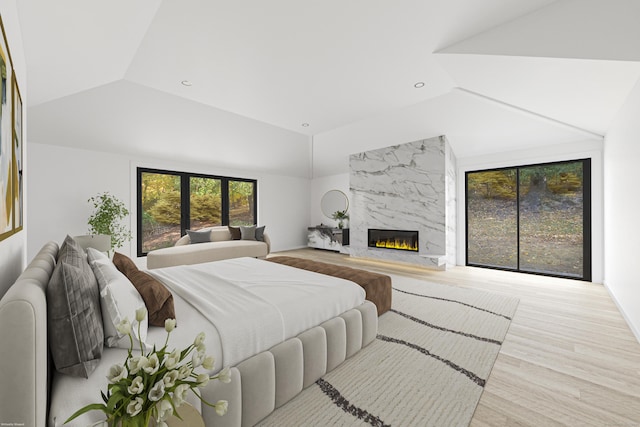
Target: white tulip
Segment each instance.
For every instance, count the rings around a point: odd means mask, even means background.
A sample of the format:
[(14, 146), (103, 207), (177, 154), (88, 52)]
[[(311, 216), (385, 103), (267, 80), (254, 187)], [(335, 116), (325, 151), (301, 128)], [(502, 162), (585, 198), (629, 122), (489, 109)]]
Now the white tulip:
[(217, 378), (220, 381), (224, 383), (230, 383), (231, 381), (230, 371), (228, 367), (225, 367), (223, 370), (218, 373)]
[(165, 391), (164, 381), (160, 380), (152, 387), (148, 395), (149, 400), (154, 401), (158, 401), (164, 397)]
[(136, 356), (129, 359), (129, 360), (128, 364), (130, 373), (135, 374), (145, 367), (149, 365), (149, 360), (144, 356)]
[(192, 368), (191, 368), (186, 365), (184, 365), (180, 367), (178, 371), (179, 373), (179, 379), (183, 380), (189, 377), (193, 371)]
[(165, 355), (164, 365), (166, 368), (170, 370), (176, 368), (180, 360), (181, 353), (177, 350), (174, 350), (173, 352), (166, 356)]
[(196, 347), (200, 345), (204, 342), (205, 336), (204, 332), (200, 332), (196, 337), (194, 341), (194, 344)]
[(145, 318), (147, 314), (147, 311), (145, 307), (143, 306), (141, 307), (135, 311), (136, 316), (136, 320), (139, 322), (142, 322)]
[(176, 381), (177, 381), (179, 374), (177, 370), (173, 370), (168, 372), (164, 375), (163, 380), (165, 387), (166, 388), (170, 388), (174, 386)]
[(160, 363), (158, 357), (156, 353), (153, 353), (148, 359), (148, 363), (147, 365), (143, 367), (144, 373), (145, 372), (150, 375), (151, 375), (155, 374), (158, 370), (160, 366)]
[(207, 370), (213, 370), (215, 362), (215, 360), (213, 356), (211, 355), (207, 356), (206, 356), (202, 363), (203, 368)]
[(137, 414), (141, 412), (144, 401), (141, 397), (136, 397), (135, 399), (130, 402), (127, 406), (127, 413), (132, 417), (136, 416)]
[(193, 353), (192, 358), (192, 366), (194, 369), (200, 366), (205, 358), (207, 356), (202, 352), (198, 351)]
[[(157, 421), (163, 422), (169, 418), (173, 413), (173, 408), (171, 404), (168, 399), (163, 399), (156, 405), (157, 411)], [(156, 426), (158, 427), (160, 424), (157, 423)]]
[(187, 384), (181, 384), (176, 387), (176, 388), (173, 393), (173, 402), (176, 407), (180, 406), (185, 401), (186, 397), (187, 391), (190, 390), (190, 386)]
[(158, 421), (156, 424), (156, 427), (167, 427), (169, 426), (165, 423), (167, 422), (162, 421)]
[(199, 388), (202, 388), (206, 386), (210, 379), (209, 375), (207, 374), (199, 374), (196, 379)]
[(131, 332), (131, 324), (127, 317), (123, 318), (116, 327), (116, 328), (119, 333), (123, 335), (129, 335)]
[(132, 382), (132, 383), (127, 389), (130, 394), (134, 395), (142, 393), (143, 390), (144, 392), (144, 385), (143, 380), (141, 376), (136, 376)]
[(219, 400), (214, 406), (217, 415), (222, 416), (226, 414), (228, 407), (228, 402), (225, 400)]
[(121, 380), (122, 379), (127, 377), (128, 375), (127, 369), (123, 366), (119, 365), (114, 365), (112, 366), (111, 366), (108, 372), (107, 378), (110, 383), (114, 384)]
[(165, 322), (165, 329), (168, 333), (172, 331), (176, 326), (176, 319), (166, 319)]

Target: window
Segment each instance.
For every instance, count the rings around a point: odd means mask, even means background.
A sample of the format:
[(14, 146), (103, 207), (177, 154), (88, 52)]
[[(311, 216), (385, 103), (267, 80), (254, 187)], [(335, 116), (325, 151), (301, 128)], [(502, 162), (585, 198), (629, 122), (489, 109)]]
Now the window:
[(591, 280), (591, 179), (589, 159), (470, 172), (466, 172), (466, 265), (494, 268), (554, 276)]
[(178, 239), (185, 234), (187, 229), (198, 229), (219, 225), (252, 225), (257, 223), (257, 180), (214, 176), (160, 170), (137, 168), (138, 236), (138, 256), (143, 256), (152, 250), (173, 246)]

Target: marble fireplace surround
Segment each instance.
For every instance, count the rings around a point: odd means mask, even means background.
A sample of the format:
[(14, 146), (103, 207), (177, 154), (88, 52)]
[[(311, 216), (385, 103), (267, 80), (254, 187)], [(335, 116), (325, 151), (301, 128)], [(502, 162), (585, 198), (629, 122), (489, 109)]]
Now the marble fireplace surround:
[[(448, 266), (455, 265), (456, 249), (456, 192), (456, 160), (445, 136), (431, 138), (350, 155), (350, 190), (351, 194), (350, 227), (351, 238), (349, 252), (351, 256), (399, 261), (443, 270)], [(368, 229), (417, 230), (419, 234), (418, 252), (368, 247)]]

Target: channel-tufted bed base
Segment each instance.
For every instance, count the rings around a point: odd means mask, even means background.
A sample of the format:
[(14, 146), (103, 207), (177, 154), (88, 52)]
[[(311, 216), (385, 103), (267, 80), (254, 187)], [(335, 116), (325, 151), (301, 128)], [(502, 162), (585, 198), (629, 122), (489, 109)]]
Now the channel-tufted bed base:
[[(203, 397), (211, 403), (223, 398), (229, 401), (228, 413), (221, 418), (208, 406), (202, 404), (202, 415), (207, 427), (252, 426), (290, 400), (301, 391), (375, 339), (378, 322), (376, 305), (366, 300), (362, 305), (248, 359), (231, 369), (232, 381), (227, 385), (214, 380), (203, 391)], [(56, 263), (58, 244), (49, 241), (40, 251), (0, 301), (0, 340), (3, 346), (3, 359), (0, 365), (0, 378), (12, 387), (0, 387), (0, 421), (24, 425), (45, 426), (48, 412), (50, 368), (48, 362), (46, 287)], [(92, 389), (87, 391), (93, 394), (97, 391)]]
[(288, 340), (242, 362), (236, 367), (231, 369), (232, 381), (227, 384), (212, 381), (203, 392), (203, 398), (214, 403), (221, 398), (229, 401), (228, 413), (223, 417), (218, 417), (213, 410), (205, 405), (202, 406), (202, 415), (207, 426), (223, 427), (246, 427), (254, 425), (318, 380), (375, 339), (377, 332), (377, 310), (375, 305), (369, 301), (365, 301), (362, 305)]

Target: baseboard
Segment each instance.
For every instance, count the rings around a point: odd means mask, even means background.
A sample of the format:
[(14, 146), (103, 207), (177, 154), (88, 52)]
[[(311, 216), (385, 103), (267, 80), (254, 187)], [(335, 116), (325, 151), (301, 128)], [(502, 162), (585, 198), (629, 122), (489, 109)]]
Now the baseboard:
[(622, 306), (614, 294), (606, 283), (603, 283), (604, 286), (611, 298), (621, 314), (626, 323), (635, 337), (640, 344), (640, 330), (637, 329), (630, 320)]

